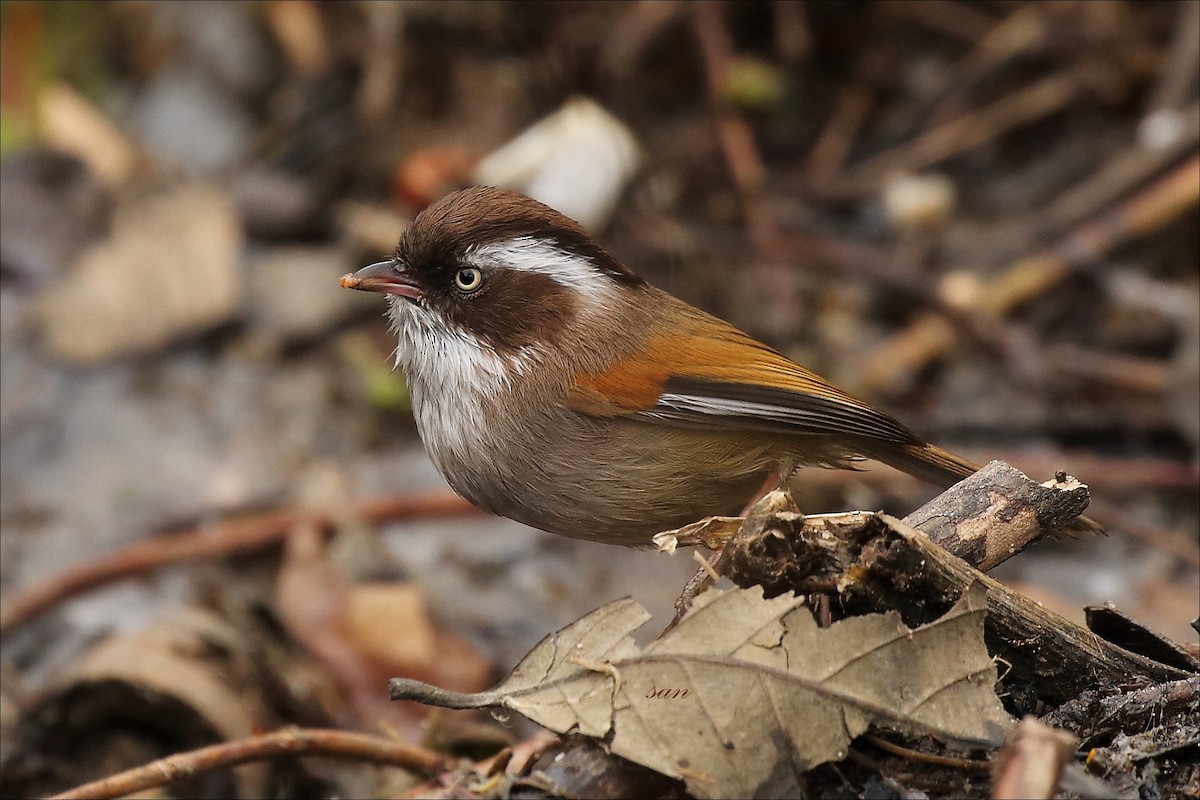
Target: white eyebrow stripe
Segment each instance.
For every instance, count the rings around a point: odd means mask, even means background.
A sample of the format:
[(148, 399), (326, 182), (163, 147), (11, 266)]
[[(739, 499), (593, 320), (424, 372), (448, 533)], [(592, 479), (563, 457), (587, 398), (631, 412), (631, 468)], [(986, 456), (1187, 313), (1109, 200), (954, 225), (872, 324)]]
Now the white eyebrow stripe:
[(484, 269), (497, 267), (545, 275), (567, 287), (575, 289), (592, 298), (609, 295), (615, 291), (614, 281), (602, 272), (586, 257), (570, 253), (551, 243), (531, 236), (521, 236), (512, 239), (475, 246), (468, 250), (463, 259), (464, 263)]

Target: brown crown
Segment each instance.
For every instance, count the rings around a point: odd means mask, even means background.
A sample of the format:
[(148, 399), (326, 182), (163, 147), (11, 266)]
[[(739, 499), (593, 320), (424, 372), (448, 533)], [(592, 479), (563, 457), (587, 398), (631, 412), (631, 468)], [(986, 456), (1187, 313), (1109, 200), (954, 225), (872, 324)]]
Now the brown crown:
[(468, 248), (528, 236), (548, 241), (564, 251), (585, 258), (599, 270), (620, 282), (632, 285), (644, 283), (642, 279), (599, 246), (579, 223), (544, 204), (518, 193), (493, 187), (470, 187), (447, 195), (422, 211), (399, 239), (396, 258), (413, 269), (432, 268), (454, 264)]

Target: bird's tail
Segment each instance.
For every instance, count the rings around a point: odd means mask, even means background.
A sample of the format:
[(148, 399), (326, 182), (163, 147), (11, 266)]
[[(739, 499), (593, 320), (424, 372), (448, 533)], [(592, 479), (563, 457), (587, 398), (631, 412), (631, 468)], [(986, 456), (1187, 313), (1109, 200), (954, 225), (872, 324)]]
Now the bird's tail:
[[(941, 488), (948, 488), (977, 471), (979, 466), (950, 452), (931, 444), (918, 444), (898, 445), (889, 443), (885, 446), (873, 447), (869, 445), (863, 449), (863, 454)], [(1104, 533), (1104, 529), (1093, 520), (1081, 515), (1066, 526), (1064, 532), (1073, 535)]]
[(944, 489), (955, 484), (979, 470), (980, 466), (933, 445), (901, 445), (889, 444), (889, 446), (867, 451), (864, 454), (906, 473)]

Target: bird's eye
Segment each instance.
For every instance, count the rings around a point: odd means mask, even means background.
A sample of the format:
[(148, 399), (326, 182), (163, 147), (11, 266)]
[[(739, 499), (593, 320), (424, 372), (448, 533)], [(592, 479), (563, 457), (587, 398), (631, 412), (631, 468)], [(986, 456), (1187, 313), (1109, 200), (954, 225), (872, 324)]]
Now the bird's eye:
[(474, 268), (462, 268), (457, 271), (454, 276), (454, 284), (459, 291), (466, 293), (470, 293), (479, 289), (482, 284), (483, 278), (482, 272), (478, 269)]

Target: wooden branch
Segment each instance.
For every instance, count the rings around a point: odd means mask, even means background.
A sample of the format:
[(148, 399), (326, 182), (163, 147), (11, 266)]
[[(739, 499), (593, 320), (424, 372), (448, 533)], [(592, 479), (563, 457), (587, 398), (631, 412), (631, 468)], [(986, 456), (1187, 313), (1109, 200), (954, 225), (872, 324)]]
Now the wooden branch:
[[(1063, 472), (1044, 484), (1038, 484), (1005, 462), (993, 461), (905, 518), (904, 522), (923, 532), (929, 539), (976, 569), (987, 571), (1040, 539), (1059, 532), (1089, 505), (1088, 488)], [(788, 491), (775, 491), (765, 497), (746, 517), (712, 517), (654, 537), (661, 549), (700, 544), (720, 550), (732, 537), (775, 544), (762, 536), (769, 528), (783, 524), (796, 524), (804, 520)], [(755, 562), (747, 568), (777, 570), (761, 574), (761, 584), (771, 592), (786, 591), (791, 581), (806, 579), (815, 565), (801, 562), (787, 563), (774, 552), (743, 554), (735, 549), (729, 551), (729, 559), (748, 558)], [(818, 561), (826, 566), (838, 561), (837, 555), (826, 553)]]
[(1137, 762), (1143, 762), (1155, 757), (1177, 752), (1184, 758), (1200, 749), (1200, 713), (1193, 712), (1179, 716), (1153, 728), (1131, 735), (1118, 735), (1110, 746), (1093, 750), (1089, 755), (1089, 766), (1102, 773), (1129, 772)]
[(1162, 719), (1177, 718), (1185, 714), (1200, 715), (1200, 674), (1185, 679), (1167, 682), (1128, 692), (1108, 694), (1096, 689), (1085, 691), (1076, 698), (1061, 705), (1043, 719), (1049, 724), (1070, 730), (1079, 736), (1085, 746), (1107, 741), (1121, 731), (1143, 731)]
[(1200, 659), (1180, 645), (1153, 631), (1130, 617), (1111, 604), (1085, 606), (1085, 624), (1088, 629), (1102, 638), (1125, 649), (1150, 658), (1156, 661), (1193, 673), (1200, 673)]
[[(1186, 672), (1126, 651), (1038, 605), (976, 569), (905, 522), (883, 514), (853, 513), (805, 518), (789, 513), (750, 519), (725, 548), (716, 568), (740, 586), (762, 585), (771, 597), (786, 591), (837, 593), (843, 608), (857, 614), (897, 610), (911, 627), (928, 622), (944, 613), (970, 585), (979, 580), (988, 590), (988, 610), (984, 634), (990, 651), (1008, 667), (999, 684), (1029, 699), (1056, 705), (1097, 687), (1115, 691), (1188, 677)], [(980, 558), (978, 546), (964, 546), (966, 556)]]
[(932, 540), (976, 568), (986, 572), (1019, 552), (1032, 542), (1061, 530), (1087, 507), (1089, 500), (1088, 487), (1060, 471), (1053, 480), (1038, 484), (1014, 468), (1000, 461), (992, 461), (986, 466), (906, 517), (904, 522), (923, 532)]

